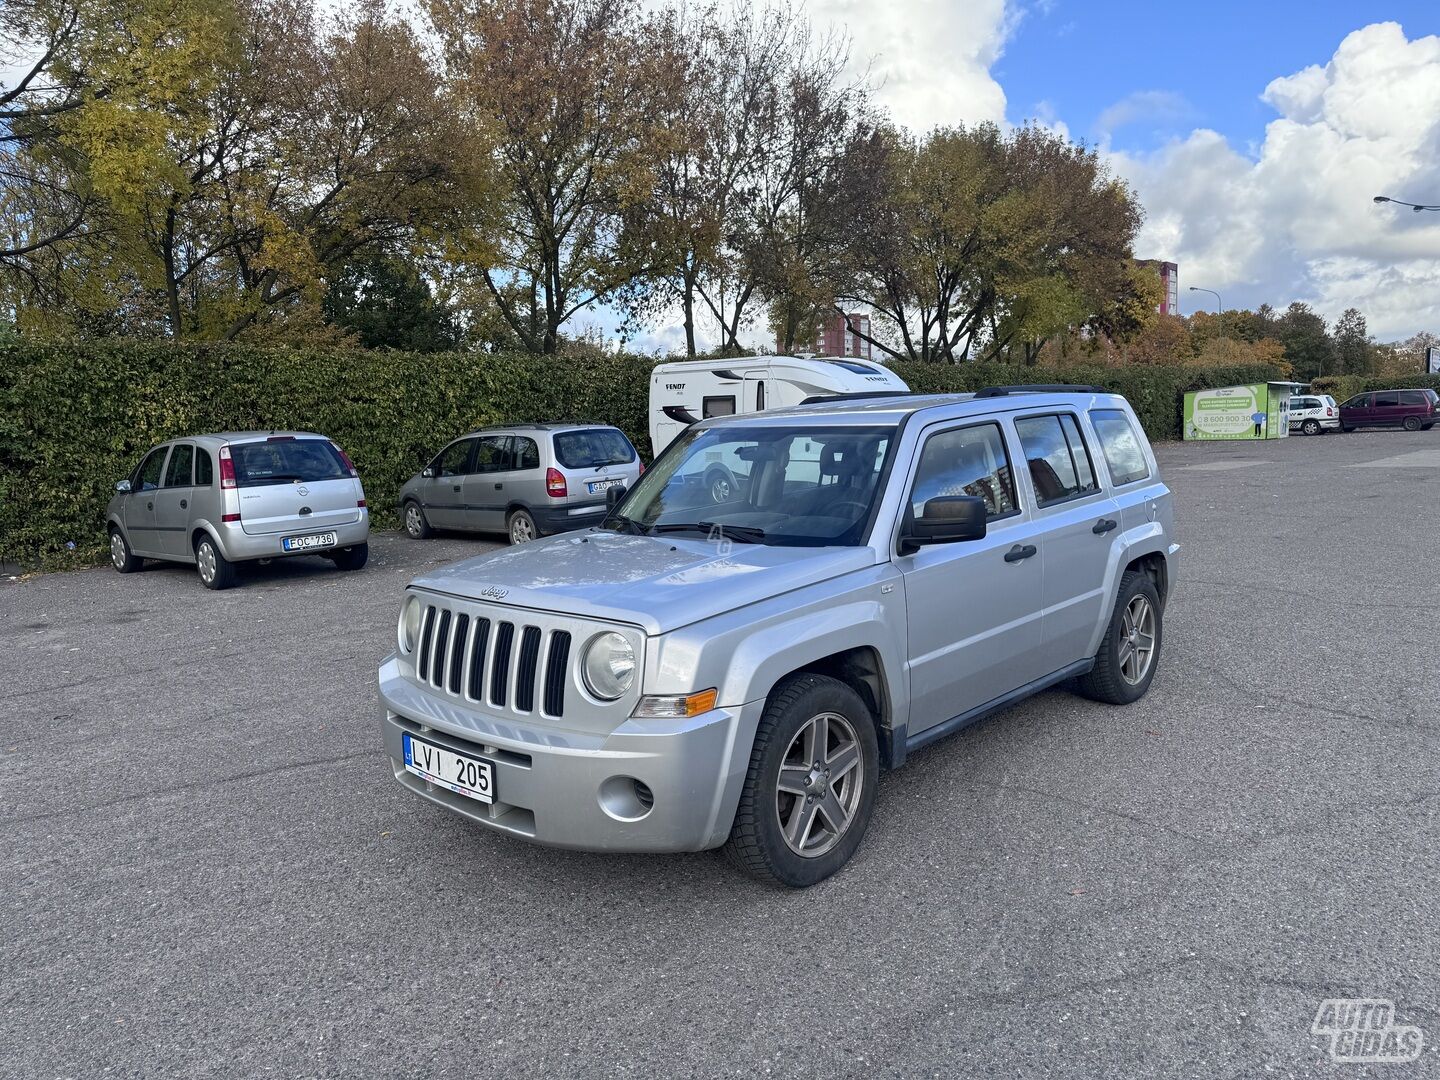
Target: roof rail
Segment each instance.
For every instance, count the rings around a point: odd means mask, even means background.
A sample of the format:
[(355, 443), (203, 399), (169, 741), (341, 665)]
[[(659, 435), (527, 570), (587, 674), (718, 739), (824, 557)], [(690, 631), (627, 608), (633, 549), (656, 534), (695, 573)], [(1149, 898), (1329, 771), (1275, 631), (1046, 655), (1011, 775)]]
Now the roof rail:
[(802, 400), (801, 405), (815, 404), (825, 402), (841, 402), (912, 395), (915, 391), (905, 390), (893, 390), (891, 391), (874, 391), (858, 392), (828, 395), (811, 395)]
[(1027, 384), (1025, 385), (995, 386), (986, 387), (976, 392), (975, 398), (990, 398), (1025, 393), (1110, 393), (1105, 388), (1093, 385), (1079, 384)]

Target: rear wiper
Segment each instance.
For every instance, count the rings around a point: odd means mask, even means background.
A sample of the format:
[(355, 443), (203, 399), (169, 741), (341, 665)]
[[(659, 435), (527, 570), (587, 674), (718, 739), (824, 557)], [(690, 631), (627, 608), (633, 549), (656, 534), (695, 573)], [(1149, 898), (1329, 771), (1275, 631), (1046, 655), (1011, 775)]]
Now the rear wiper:
[(718, 532), (721, 537), (747, 543), (762, 543), (766, 535), (765, 531), (756, 527), (740, 525), (729, 525), (708, 521), (698, 521), (687, 523), (670, 523), (654, 526), (652, 530), (656, 533), (687, 530), (696, 530), (708, 533)]

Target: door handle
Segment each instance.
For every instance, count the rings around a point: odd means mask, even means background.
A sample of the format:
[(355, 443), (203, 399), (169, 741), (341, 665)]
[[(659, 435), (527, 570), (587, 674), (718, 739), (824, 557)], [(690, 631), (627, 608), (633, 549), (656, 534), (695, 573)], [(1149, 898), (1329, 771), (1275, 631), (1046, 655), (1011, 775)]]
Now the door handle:
[(1103, 535), (1113, 530), (1118, 527), (1118, 523), (1114, 520), (1101, 518), (1092, 528), (1092, 532), (1097, 535)]
[(495, 490), (503, 490), (503, 483), (498, 482), (494, 484)]
[(182, 509), (188, 508), (188, 501), (182, 498), (179, 503), (179, 507)]
[(1004, 555), (1004, 560), (1011, 563), (1020, 561), (1033, 556), (1037, 553), (1037, 547), (1032, 544), (1028, 544), (1024, 545), (1016, 544)]
[(153, 501), (147, 501), (147, 510), (153, 510)]
[(462, 490), (461, 485), (453, 485), (453, 489), (455, 492), (459, 492)]

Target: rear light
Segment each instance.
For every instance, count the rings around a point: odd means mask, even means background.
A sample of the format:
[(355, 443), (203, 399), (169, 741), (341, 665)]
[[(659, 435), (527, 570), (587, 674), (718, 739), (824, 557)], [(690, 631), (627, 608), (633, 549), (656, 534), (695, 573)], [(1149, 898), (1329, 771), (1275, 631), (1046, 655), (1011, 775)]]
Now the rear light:
[(564, 497), (569, 495), (565, 478), (557, 469), (549, 467), (546, 473), (546, 486), (547, 494), (551, 497)]
[(222, 489), (237, 489), (236, 475), (229, 445), (221, 447), (219, 451), (219, 464)]
[(1334, 416), (1334, 410), (1328, 406), (1326, 409), (1326, 416)]
[(225, 523), (231, 523), (241, 521), (241, 515), (238, 513), (227, 513), (222, 515), (221, 520)]
[(339, 456), (351, 477), (358, 477), (358, 473), (348, 455), (337, 445), (332, 442), (331, 446)]
[(265, 441), (270, 442), (274, 442), (295, 441), (296, 436), (290, 435), (281, 435), (277, 436), (271, 436)]
[(639, 469), (638, 476), (643, 476), (646, 468), (643, 462), (639, 462)]
[(366, 508), (367, 504), (366, 499), (359, 499), (356, 504), (357, 508)]

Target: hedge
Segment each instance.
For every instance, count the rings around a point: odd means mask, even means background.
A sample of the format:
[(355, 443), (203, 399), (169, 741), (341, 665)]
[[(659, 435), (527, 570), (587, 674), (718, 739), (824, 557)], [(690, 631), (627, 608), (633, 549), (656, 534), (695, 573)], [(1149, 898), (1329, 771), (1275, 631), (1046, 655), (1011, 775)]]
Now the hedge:
[[(0, 345), (0, 561), (32, 565), (75, 565), (97, 561), (106, 553), (102, 513), (117, 480), (127, 475), (147, 447), (167, 439), (210, 430), (305, 429), (329, 434), (351, 455), (363, 480), (377, 525), (393, 524), (397, 490), (448, 438), (490, 423), (555, 419), (602, 421), (620, 427), (648, 459), (647, 396), (652, 360), (633, 357), (581, 359), (521, 355), (421, 354), (360, 350), (263, 348), (240, 345), (178, 346), (156, 343), (87, 343), (46, 345)], [(1005, 383), (1064, 381), (1098, 383), (1128, 396), (1153, 440), (1178, 438), (1181, 398), (1185, 390), (1275, 378), (1274, 370), (1265, 366), (1202, 369), (1181, 367), (1042, 369), (984, 365), (948, 366), (908, 363), (895, 368), (914, 390), (949, 393)]]
[(1376, 390), (1428, 388), (1440, 392), (1440, 374), (1418, 374), (1412, 375), (1390, 376), (1379, 377), (1350, 375), (1322, 376), (1311, 384), (1312, 392), (1329, 394), (1342, 402), (1359, 393)]

